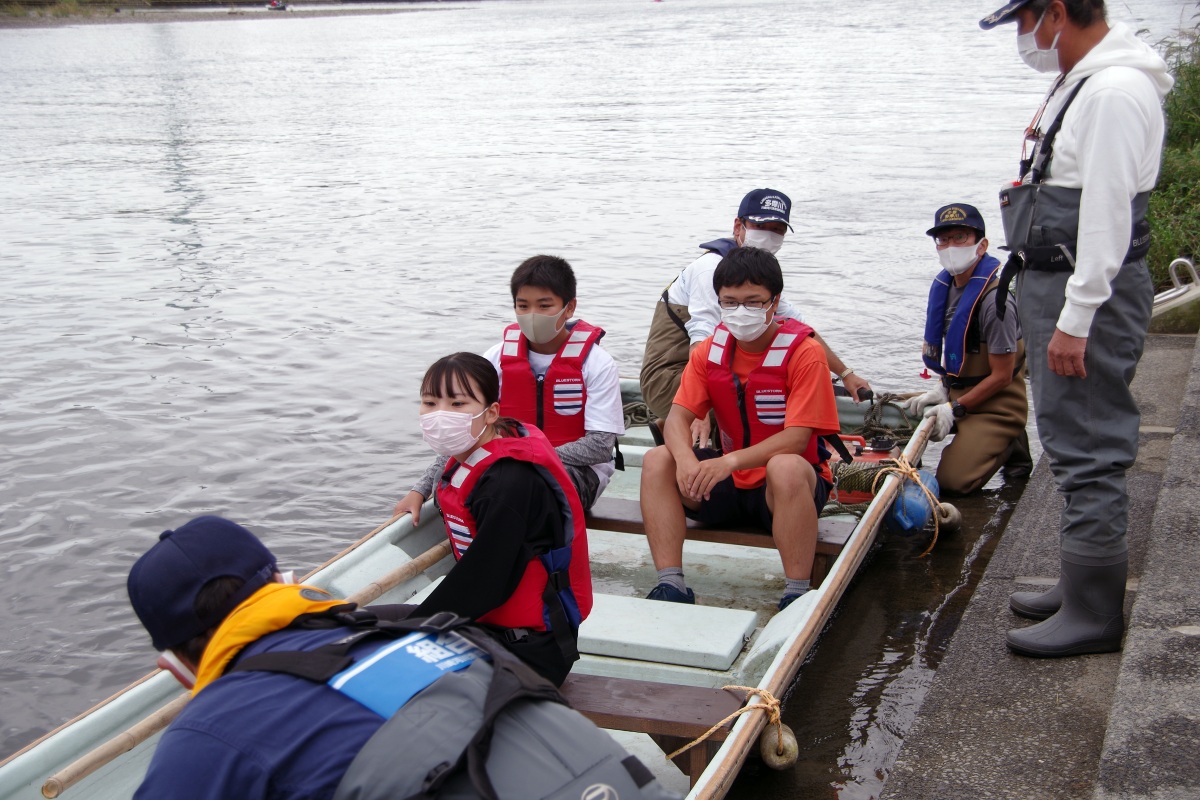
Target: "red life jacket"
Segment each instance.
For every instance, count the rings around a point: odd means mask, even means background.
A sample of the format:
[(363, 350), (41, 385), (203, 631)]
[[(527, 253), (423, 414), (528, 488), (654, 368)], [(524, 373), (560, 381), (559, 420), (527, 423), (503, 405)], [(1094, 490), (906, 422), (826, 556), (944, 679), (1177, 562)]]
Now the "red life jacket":
[[(718, 325), (713, 334), (707, 361), (707, 377), (708, 391), (720, 430), (723, 450), (729, 452), (750, 447), (784, 430), (787, 389), (787, 364), (798, 346), (814, 332), (810, 326), (792, 319), (785, 319), (763, 356), (761, 364), (750, 373), (744, 386), (732, 368), (735, 339), (723, 324)], [(816, 466), (829, 456), (819, 453), (817, 436), (813, 434), (802, 456)]]
[(496, 460), (511, 458), (531, 463), (553, 491), (563, 517), (564, 541), (529, 562), (515, 591), (505, 603), (480, 617), (477, 621), (507, 628), (527, 628), (540, 631), (553, 630), (572, 635), (592, 608), (592, 592), (584, 511), (572, 481), (546, 437), (535, 427), (519, 425), (520, 436), (496, 438), (479, 447), (461, 464), (452, 459), (437, 488), (437, 498), (456, 560), (460, 559), (478, 533), (476, 522), (467, 507), (467, 501), (478, 480)]
[(528, 341), (515, 323), (505, 328), (500, 357), (502, 381), (500, 402), (502, 415), (535, 425), (544, 432), (554, 447), (583, 437), (585, 432), (583, 412), (587, 401), (586, 387), (583, 378), (583, 364), (590, 350), (604, 335), (604, 330), (577, 319), (570, 327), (570, 335), (555, 356), (543, 377), (535, 376), (528, 357)]

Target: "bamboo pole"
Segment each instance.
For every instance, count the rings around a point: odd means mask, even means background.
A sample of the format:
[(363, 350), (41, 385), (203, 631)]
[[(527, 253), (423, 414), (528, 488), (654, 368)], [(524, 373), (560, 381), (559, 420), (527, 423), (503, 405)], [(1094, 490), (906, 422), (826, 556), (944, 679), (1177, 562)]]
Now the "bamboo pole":
[(73, 785), (121, 755), (131, 750), (167, 726), (184, 707), (189, 696), (185, 694), (177, 698), (128, 729), (85, 755), (46, 780), (41, 789), (44, 798), (56, 798)]
[[(131, 750), (167, 726), (185, 706), (190, 696), (186, 694), (177, 698), (133, 726), (94, 749), (47, 779), (40, 790), (45, 798), (56, 798), (69, 788), (126, 752)], [(347, 600), (365, 606), (396, 586), (417, 576), (450, 554), (449, 540), (444, 540), (351, 595)], [(387, 526), (389, 521), (344, 552), (348, 552)]]
[(448, 556), (451, 552), (449, 540), (443, 540), (428, 550), (354, 593), (347, 599), (361, 606), (369, 604), (397, 585), (415, 577)]
[[(869, 536), (856, 536), (838, 558), (839, 568), (827, 577), (821, 588), (823, 595), (797, 635), (788, 646), (782, 669), (768, 672), (761, 687), (776, 697), (782, 697), (795, 678), (805, 655), (810, 650), (874, 541), (880, 524), (902, 486), (900, 476), (890, 475), (885, 481), (874, 502), (858, 525), (872, 532)], [(732, 755), (724, 760), (714, 759), (703, 773), (688, 796), (690, 800), (720, 800), (728, 793), (749, 752), (766, 726), (768, 716), (760, 710), (743, 714), (720, 749)], [(912, 461), (923, 452), (932, 428), (931, 419), (925, 419), (915, 432), (905, 450), (905, 457)], [(747, 704), (755, 702), (759, 695), (747, 697)], [(773, 663), (779, 663), (778, 655)]]
[[(0, 761), (0, 768), (38, 746), (45, 741), (116, 700), (151, 678), (155, 677), (161, 670), (155, 669), (119, 691), (34, 741)], [(299, 582), (304, 582), (318, 572), (359, 547), (402, 518), (405, 514), (397, 514), (330, 559), (308, 572)]]

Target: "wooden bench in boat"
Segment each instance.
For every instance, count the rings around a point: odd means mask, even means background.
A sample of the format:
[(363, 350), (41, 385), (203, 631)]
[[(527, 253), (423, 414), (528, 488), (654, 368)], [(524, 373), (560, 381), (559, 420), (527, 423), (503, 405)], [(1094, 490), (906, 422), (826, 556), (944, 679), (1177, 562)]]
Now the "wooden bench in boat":
[[(639, 501), (601, 496), (586, 516), (587, 527), (618, 532), (645, 534)], [(818, 587), (828, 572), (829, 564), (843, 549), (856, 524), (852, 519), (819, 519), (818, 539), (811, 580), (813, 588)], [(710, 528), (688, 518), (686, 536), (689, 540), (774, 549), (774, 542), (770, 535), (755, 527)]]
[[(560, 689), (573, 707), (600, 727), (648, 734), (667, 754), (697, 738), (743, 705), (742, 698), (726, 690), (629, 679), (571, 674)], [(673, 762), (695, 783), (720, 744), (730, 733), (735, 719), (726, 722), (704, 742), (676, 757)]]
[[(717, 672), (716, 682), (736, 682), (719, 674), (729, 671), (758, 626), (758, 614), (750, 610), (658, 602), (641, 598), (596, 594), (591, 614), (580, 628), (579, 649), (584, 654), (630, 659), (633, 670), (652, 671), (655, 664)], [(740, 696), (717, 688), (630, 678), (580, 674), (572, 673), (562, 688), (570, 704), (602, 728), (648, 734), (666, 754), (694, 740), (742, 706)], [(730, 719), (701, 744), (676, 757), (675, 764), (695, 782), (735, 722)], [(713, 681), (715, 677), (708, 673), (703, 680)]]

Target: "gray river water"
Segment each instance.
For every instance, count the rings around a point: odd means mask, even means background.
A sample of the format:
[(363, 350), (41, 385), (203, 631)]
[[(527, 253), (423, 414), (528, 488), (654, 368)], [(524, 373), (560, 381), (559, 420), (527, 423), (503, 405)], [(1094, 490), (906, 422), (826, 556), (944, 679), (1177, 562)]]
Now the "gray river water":
[[(789, 294), (844, 359), (880, 389), (917, 390), (924, 296), (937, 263), (925, 232), (935, 207), (954, 200), (976, 203), (999, 234), (994, 193), (1013, 174), (1023, 128), (1049, 81), (1018, 62), (1012, 27), (985, 34), (976, 21), (999, 3), (865, 0), (840, 6), (799, 0), (500, 0), (423, 6), (390, 15), (313, 18), (255, 15), (201, 21), (0, 30), (0, 731), (3, 756), (147, 672), (154, 656), (127, 603), (123, 583), (130, 565), (161, 531), (202, 512), (226, 513), (257, 530), (287, 566), (305, 571), (382, 520), (427, 458), (415, 421), (417, 380), (433, 358), (458, 349), (484, 350), (511, 318), (507, 279), (517, 262), (539, 251), (566, 256), (579, 276), (580, 316), (609, 330), (604, 343), (628, 376), (636, 375), (655, 297), (705, 240), (728, 233), (741, 194), (767, 184), (792, 195), (794, 232), (780, 254)], [(1016, 490), (997, 485), (967, 506), (968, 529), (919, 562), (920, 542), (886, 540), (851, 592), (788, 704), (805, 755), (794, 773), (743, 775), (736, 796), (871, 798), (879, 790)], [(1193, 2), (1114, 3), (1109, 17), (1130, 20), (1156, 42), (1190, 19)]]

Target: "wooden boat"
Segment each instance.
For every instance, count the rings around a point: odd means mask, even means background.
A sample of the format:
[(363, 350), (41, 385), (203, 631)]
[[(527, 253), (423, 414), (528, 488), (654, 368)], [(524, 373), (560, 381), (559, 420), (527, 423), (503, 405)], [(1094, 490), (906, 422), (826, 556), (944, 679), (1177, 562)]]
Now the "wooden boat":
[[(742, 531), (689, 528), (684, 564), (700, 605), (688, 606), (642, 599), (657, 579), (643, 535), (637, 505), (641, 458), (651, 444), (645, 426), (631, 428), (621, 445), (625, 463), (589, 516), (589, 544), (596, 596), (593, 612), (580, 631), (582, 657), (563, 688), (570, 701), (641, 758), (667, 786), (694, 798), (722, 798), (767, 726), (771, 698), (782, 698), (877, 535), (903, 479), (889, 474), (860, 520), (847, 514), (822, 517), (815, 577), (821, 584), (780, 613), (775, 609), (782, 585), (781, 568), (769, 536)], [(187, 699), (170, 674), (156, 671), (0, 763), (0, 800), (66, 796), (98, 800), (126, 800), (138, 786), (162, 731)], [(388, 521), (302, 579), (362, 604), (418, 601), (452, 565), (440, 519), (428, 503), (417, 528), (408, 516)], [(908, 463), (918, 463), (930, 432), (928, 420), (913, 431), (903, 454)], [(844, 432), (862, 425), (865, 409), (839, 397)], [(911, 422), (893, 405), (872, 412), (886, 425), (905, 430)], [(665, 754), (716, 726), (709, 739), (669, 761)], [(622, 388), (628, 402), (639, 401), (636, 381), (625, 381)], [(723, 690), (728, 684), (751, 688), (740, 693)], [(738, 714), (744, 700), (756, 709)], [(764, 740), (775, 743), (774, 726)]]

